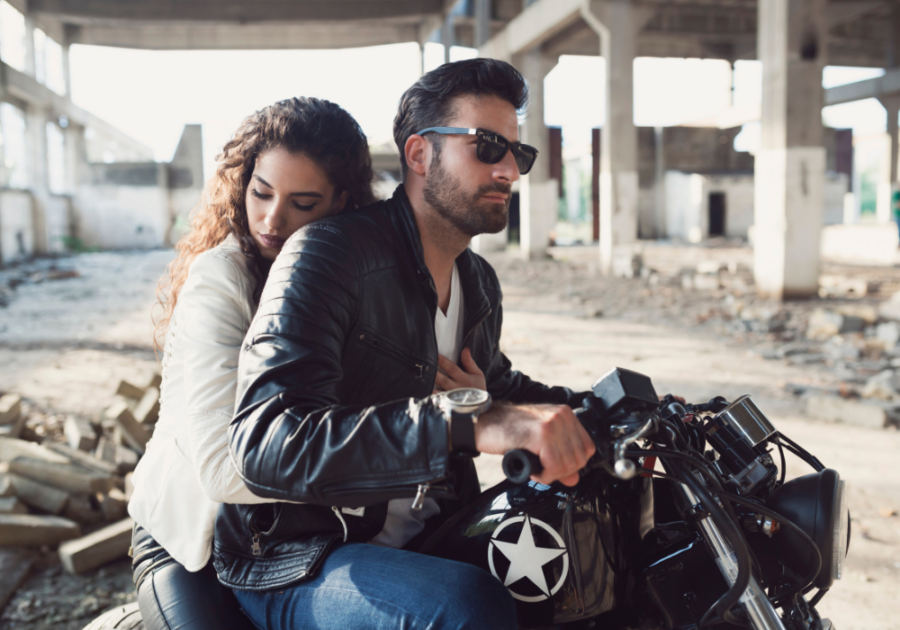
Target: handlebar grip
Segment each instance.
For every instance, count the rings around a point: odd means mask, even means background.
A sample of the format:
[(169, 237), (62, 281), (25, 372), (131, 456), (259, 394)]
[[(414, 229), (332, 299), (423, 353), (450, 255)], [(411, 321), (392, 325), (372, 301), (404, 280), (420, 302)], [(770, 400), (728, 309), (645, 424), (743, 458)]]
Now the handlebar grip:
[(543, 469), (539, 456), (529, 451), (521, 449), (514, 449), (506, 453), (503, 458), (502, 465), (503, 471), (509, 481), (516, 484), (521, 484), (527, 482), (532, 475), (539, 475)]

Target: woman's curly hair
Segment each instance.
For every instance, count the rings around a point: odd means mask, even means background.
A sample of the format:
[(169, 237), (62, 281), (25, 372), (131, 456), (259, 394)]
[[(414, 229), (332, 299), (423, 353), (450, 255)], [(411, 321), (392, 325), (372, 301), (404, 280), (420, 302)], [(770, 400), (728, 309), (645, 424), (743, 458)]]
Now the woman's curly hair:
[(157, 297), (163, 313), (155, 319), (154, 349), (160, 349), (191, 264), (199, 254), (219, 245), (232, 233), (236, 238), (255, 280), (255, 298), (259, 298), (270, 264), (261, 254), (250, 233), (245, 202), (247, 189), (259, 154), (275, 147), (306, 155), (323, 170), (338, 195), (346, 191), (348, 196), (344, 209), (361, 207), (376, 201), (372, 189), (373, 174), (371, 158), (366, 137), (355, 119), (338, 105), (325, 100), (309, 97), (298, 97), (282, 101), (262, 109), (245, 119), (217, 158), (216, 174), (208, 181), (200, 201), (191, 213), (189, 232), (176, 244), (176, 258), (169, 265), (157, 288)]

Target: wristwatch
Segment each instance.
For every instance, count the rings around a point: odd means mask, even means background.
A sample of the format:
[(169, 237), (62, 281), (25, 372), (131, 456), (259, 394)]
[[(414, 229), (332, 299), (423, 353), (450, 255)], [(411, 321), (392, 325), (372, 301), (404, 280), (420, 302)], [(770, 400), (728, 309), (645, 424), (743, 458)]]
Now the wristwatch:
[(461, 388), (444, 392), (440, 397), (440, 404), (450, 425), (450, 433), (451, 449), (454, 454), (474, 457), (479, 455), (475, 442), (475, 431), (474, 427), (479, 415), (489, 410), (492, 403), (491, 397), (486, 391), (475, 388)]

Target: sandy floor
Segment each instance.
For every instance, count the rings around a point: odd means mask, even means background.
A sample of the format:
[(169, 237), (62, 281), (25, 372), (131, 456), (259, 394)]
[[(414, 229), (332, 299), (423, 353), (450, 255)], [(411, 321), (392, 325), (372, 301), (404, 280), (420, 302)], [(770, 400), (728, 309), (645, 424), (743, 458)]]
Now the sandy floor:
[[(781, 362), (765, 361), (748, 348), (691, 328), (667, 326), (665, 322), (637, 323), (633, 319), (589, 318), (553, 291), (538, 290), (520, 266), (510, 265), (500, 276), (505, 288), (503, 348), (518, 368), (545, 382), (585, 388), (610, 367), (621, 366), (651, 375), (659, 393), (674, 392), (698, 402), (719, 394), (731, 398), (749, 392), (784, 432), (850, 481), (853, 538), (845, 575), (818, 607), (841, 630), (896, 630), (900, 613), (900, 516), (880, 516), (881, 509), (900, 509), (900, 432), (889, 430), (878, 431), (842, 425), (816, 423), (804, 418), (801, 405), (784, 391), (785, 383), (827, 384), (828, 376)], [(163, 251), (137, 254), (90, 254), (60, 262), (82, 272), (79, 278), (19, 286), (9, 307), (0, 309), (0, 391), (18, 391), (43, 413), (93, 415), (112, 402), (117, 380), (124, 378), (143, 383), (158, 367), (150, 346), (149, 314), (155, 282), (172, 253)], [(97, 587), (110, 571), (127, 572), (126, 566), (114, 565), (99, 577), (67, 578), (52, 567), (38, 572), (5, 610), (0, 622), (3, 628), (80, 628), (93, 613)], [(49, 615), (14, 613), (41, 607), (30, 604), (53, 587), (71, 594), (59, 606), (86, 611), (85, 618), (48, 623)], [(477, 461), (485, 484), (499, 479), (498, 458), (482, 457)], [(792, 474), (805, 474), (804, 464), (794, 460), (789, 465)], [(85, 595), (79, 600), (79, 583)]]

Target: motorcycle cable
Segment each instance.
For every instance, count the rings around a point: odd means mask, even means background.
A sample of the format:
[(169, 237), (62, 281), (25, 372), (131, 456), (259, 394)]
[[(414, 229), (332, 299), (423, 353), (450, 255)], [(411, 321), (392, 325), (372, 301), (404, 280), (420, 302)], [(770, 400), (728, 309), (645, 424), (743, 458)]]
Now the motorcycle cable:
[[(648, 453), (663, 458), (673, 458), (686, 461), (697, 466), (698, 471), (702, 473), (711, 484), (713, 496), (718, 497), (720, 494), (725, 492), (714, 472), (704, 467), (709, 464), (703, 458), (699, 463), (693, 458), (687, 456), (681, 453), (663, 450), (646, 449), (641, 451), (633, 450), (625, 451), (629, 455), (634, 455), (638, 453)], [(732, 523), (736, 524), (740, 522), (736, 515), (730, 502), (724, 499), (721, 504), (727, 513)], [(758, 574), (762, 575), (761, 566), (758, 560), (752, 550), (748, 548), (753, 567)], [(651, 470), (643, 471), (655, 475), (663, 476), (664, 474)], [(664, 475), (667, 478), (672, 479), (680, 483), (684, 482), (669, 475)]]
[(721, 485), (715, 475), (707, 469), (705, 460), (701, 465), (695, 458), (682, 453), (665, 450), (651, 449), (642, 450), (632, 449), (625, 454), (641, 456), (648, 454), (681, 461), (671, 462), (677, 471), (680, 468), (685, 477), (680, 481), (689, 487), (705, 506), (713, 519), (722, 528), (722, 533), (730, 543), (737, 559), (738, 575), (730, 589), (714, 603), (701, 619), (698, 628), (702, 628), (713, 621), (713, 614), (717, 613), (723, 620), (736, 625), (745, 625), (743, 621), (729, 611), (740, 599), (748, 587), (752, 573), (752, 566), (756, 563), (738, 526), (732, 509), (727, 501), (722, 501), (723, 507), (710, 495), (699, 481), (682, 462), (693, 464), (711, 483), (714, 488), (721, 489)]
[(786, 476), (786, 460), (784, 452), (784, 448), (777, 435), (773, 441), (777, 446), (779, 451), (781, 464), (780, 469), (780, 477), (778, 483), (779, 487), (784, 484)]
[(818, 472), (820, 472), (826, 468), (822, 462), (784, 434), (778, 431), (779, 440), (783, 440), (785, 442), (784, 447), (796, 455), (808, 464)]
[(733, 584), (705, 613), (698, 624), (698, 629), (708, 626), (714, 614), (718, 614), (723, 620), (736, 625), (745, 625), (744, 621), (730, 611), (743, 596), (749, 586), (752, 575), (752, 562), (749, 550), (743, 536), (726, 512), (692, 473), (683, 462), (674, 461), (671, 465), (674, 470), (682, 472), (682, 480), (699, 500), (719, 527), (723, 536), (728, 540), (736, 557), (738, 573)]
[(798, 586), (791, 592), (779, 594), (776, 600), (772, 601), (774, 607), (784, 606), (784, 597), (792, 597), (797, 593), (803, 592), (811, 586), (821, 570), (822, 564), (821, 554), (818, 547), (811, 537), (798, 526), (788, 519), (771, 510), (753, 502), (724, 491), (721, 495), (728, 501), (742, 505), (775, 520), (793, 532), (806, 542), (812, 550), (815, 559), (814, 568), (807, 576), (802, 578)]

